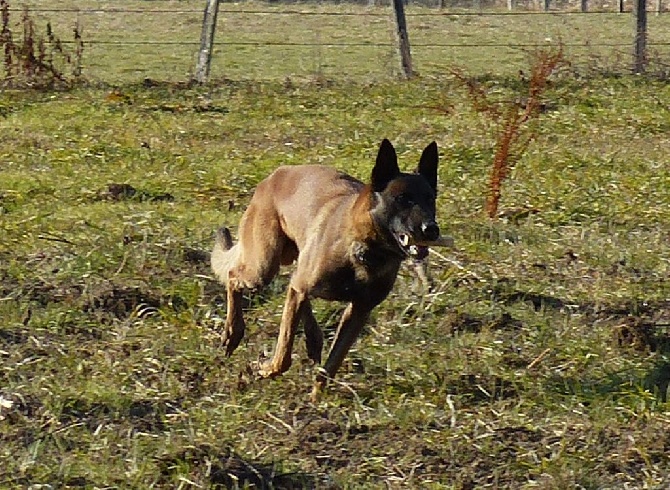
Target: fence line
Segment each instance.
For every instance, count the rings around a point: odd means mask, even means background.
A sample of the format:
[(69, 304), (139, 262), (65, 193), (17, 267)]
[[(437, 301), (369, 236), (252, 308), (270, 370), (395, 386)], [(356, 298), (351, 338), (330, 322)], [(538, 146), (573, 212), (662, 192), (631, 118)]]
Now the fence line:
[[(587, 15), (607, 15), (618, 16), (622, 13), (631, 13), (633, 9), (622, 12), (610, 10), (578, 11), (543, 10), (539, 11), (484, 11), (441, 11), (429, 13), (423, 12), (405, 12), (406, 17), (445, 17), (476, 16), (564, 16)], [(30, 13), (75, 13), (85, 14), (128, 13), (151, 14), (157, 13), (176, 14), (202, 14), (202, 10), (167, 9), (104, 9), (44, 8), (31, 8)], [(220, 10), (219, 14), (268, 15), (289, 15), (322, 16), (389, 17), (390, 13), (376, 12), (318, 12), (295, 10), (272, 11), (250, 10)], [(24, 9), (10, 8), (10, 12), (22, 12)], [(655, 11), (648, 8), (648, 12)]]
[[(420, 12), (406, 12), (406, 17), (426, 19), (429, 24), (435, 18), (435, 25), (442, 24), (441, 19), (448, 19), (447, 23), (460, 17), (495, 18), (544, 16), (545, 21), (539, 21), (539, 25), (549, 22), (551, 18), (568, 16), (574, 19), (576, 15), (590, 14), (622, 19), (620, 11), (612, 10), (543, 10), (539, 7), (540, 3), (536, 0), (532, 5), (538, 5), (538, 10), (490, 10), (486, 8), (482, 10), (450, 10), (436, 6), (420, 6)], [(237, 25), (247, 22), (246, 18), (239, 19), (238, 16), (268, 16), (259, 18), (259, 22), (273, 24), (274, 20), (273, 16), (308, 16), (312, 18), (326, 17), (337, 18), (377, 18), (392, 19), (394, 14), (386, 7), (375, 6), (353, 11), (319, 11), (323, 5), (315, 4), (309, 6), (316, 10), (290, 9), (286, 10), (252, 9), (244, 8), (240, 10), (227, 8), (221, 3), (218, 13), (234, 20)], [(319, 34), (314, 41), (265, 39), (257, 40), (245, 40), (233, 37), (232, 40), (218, 40), (212, 43), (210, 47), (275, 47), (316, 48), (320, 47), (335, 48), (392, 48), (398, 45), (391, 40), (385, 42), (377, 37), (373, 42), (365, 41), (366, 36), (353, 41), (323, 40)], [(181, 15), (196, 17), (202, 16), (202, 9), (176, 8), (90, 8), (27, 7), (31, 13), (56, 13), (82, 15), (108, 14), (112, 16), (127, 14), (142, 23), (144, 18), (137, 16), (149, 14)], [(412, 47), (424, 49), (437, 49), (446, 48), (456, 50), (460, 49), (481, 48), (518, 50), (548, 47), (554, 45), (550, 40), (534, 42), (532, 38), (525, 42), (505, 42), (505, 37), (489, 43), (485, 38), (474, 42), (467, 42), (467, 38), (452, 37), (445, 42), (425, 42), (425, 37), (418, 42), (412, 42)], [(97, 35), (103, 39), (94, 38), (84, 41), (84, 45), (121, 47), (126, 46), (177, 46), (196, 47), (199, 43), (194, 35), (193, 41), (185, 40), (175, 41), (133, 40), (133, 35), (127, 35), (120, 40), (105, 40), (104, 31)], [(565, 48), (611, 48), (620, 59), (623, 50), (632, 48), (632, 42), (619, 41), (617, 36), (602, 42), (594, 42), (580, 38), (579, 42), (559, 42)], [(643, 71), (647, 60), (646, 49), (670, 46), (670, 42), (666, 39), (650, 40), (638, 33), (645, 31), (638, 24), (636, 28), (637, 37), (645, 42), (637, 41), (637, 44), (635, 72)], [(632, 12), (636, 12), (640, 5), (650, 6), (654, 0), (636, 0)], [(10, 8), (10, 12), (23, 12), (24, 8)], [(76, 42), (63, 40), (61, 44), (73, 44)], [(471, 0), (480, 6), (483, 0)], [(319, 20), (315, 20), (312, 25), (321, 25)], [(523, 19), (517, 22), (527, 24)], [(463, 22), (471, 22), (469, 18)], [(457, 42), (461, 39), (466, 42)]]
[[(318, 42), (296, 42), (274, 41), (215, 41), (214, 46), (269, 46), (324, 47), (395, 47), (395, 43), (374, 43)], [(413, 42), (411, 46), (424, 48), (457, 47), (485, 47), (530, 48), (546, 47), (547, 43), (420, 43)], [(174, 41), (84, 41), (84, 45), (105, 45), (128, 46), (136, 45), (161, 46), (199, 46), (200, 42)], [(630, 43), (560, 43), (565, 47), (630, 47)], [(670, 42), (657, 42), (647, 44), (651, 46), (670, 46)], [(59, 41), (63, 44), (75, 44), (75, 41)]]

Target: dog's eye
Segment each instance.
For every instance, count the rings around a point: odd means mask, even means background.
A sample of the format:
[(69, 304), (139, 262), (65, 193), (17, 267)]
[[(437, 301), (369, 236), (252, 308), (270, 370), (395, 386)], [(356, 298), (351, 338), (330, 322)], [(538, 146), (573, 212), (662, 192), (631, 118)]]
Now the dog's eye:
[(404, 194), (399, 194), (395, 199), (398, 204), (403, 207), (410, 207), (415, 203), (409, 195), (402, 193)]

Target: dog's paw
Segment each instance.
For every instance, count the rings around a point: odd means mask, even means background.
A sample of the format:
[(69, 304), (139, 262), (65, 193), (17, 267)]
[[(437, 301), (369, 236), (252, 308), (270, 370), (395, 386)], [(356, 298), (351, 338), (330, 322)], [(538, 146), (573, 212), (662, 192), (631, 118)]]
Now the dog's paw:
[(264, 378), (274, 378), (280, 375), (289, 369), (290, 363), (287, 365), (281, 365), (277, 366), (273, 360), (263, 362), (259, 362), (257, 373), (259, 377)]
[(278, 373), (272, 367), (269, 363), (260, 363), (256, 371), (257, 375), (261, 378), (272, 378), (278, 375)]
[(310, 394), (310, 402), (315, 405), (318, 404), (321, 398), (322, 393), (322, 389), (319, 385), (314, 385), (312, 390)]
[(316, 404), (320, 401), (323, 392), (329, 377), (326, 370), (321, 367), (317, 369), (316, 379), (313, 386), (312, 390), (310, 394), (310, 399), (311, 403)]

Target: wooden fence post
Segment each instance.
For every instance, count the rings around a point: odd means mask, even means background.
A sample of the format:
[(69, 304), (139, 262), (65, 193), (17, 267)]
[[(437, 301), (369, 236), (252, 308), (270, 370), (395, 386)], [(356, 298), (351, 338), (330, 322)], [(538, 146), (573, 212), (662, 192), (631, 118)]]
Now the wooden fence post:
[(663, 9), (662, 0), (656, 0), (656, 15), (660, 15), (661, 14)]
[(646, 0), (634, 0), (635, 29), (633, 73), (640, 74), (645, 72), (647, 58), (646, 48), (647, 40), (647, 21)]
[(203, 21), (202, 28), (200, 48), (195, 73), (195, 81), (202, 84), (206, 82), (209, 76), (213, 48), (214, 46), (214, 35), (216, 27), (219, 0), (206, 0), (206, 4)]
[(544, 0), (544, 11), (546, 12), (550, 10), (550, 0)]
[(581, 0), (581, 12), (585, 13), (586, 12), (588, 11), (588, 0)]
[(400, 54), (401, 63), (401, 67), (406, 78), (408, 79), (413, 77), (413, 72), (410, 47), (407, 29), (406, 19), (404, 9), (403, 0), (393, 0), (395, 15), (396, 19)]
[(507, 0), (507, 7), (508, 11), (513, 11), (515, 7), (515, 0)]
[(619, 13), (624, 13), (625, 9), (624, 2), (624, 0), (618, 0)]

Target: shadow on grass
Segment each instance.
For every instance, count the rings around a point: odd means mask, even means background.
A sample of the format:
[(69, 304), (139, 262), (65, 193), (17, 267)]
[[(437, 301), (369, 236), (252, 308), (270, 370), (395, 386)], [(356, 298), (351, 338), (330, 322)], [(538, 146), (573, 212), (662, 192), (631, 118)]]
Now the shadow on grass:
[(667, 315), (667, 303), (659, 303), (651, 307), (647, 305), (642, 309), (638, 306), (627, 308), (609, 308), (591, 315), (595, 318), (606, 318), (616, 323), (612, 328), (613, 339), (619, 349), (633, 351), (633, 355), (646, 355), (655, 354), (654, 363), (644, 372), (620, 372), (610, 373), (602, 377), (590, 379), (557, 376), (551, 379), (549, 383), (552, 390), (562, 394), (579, 396), (587, 403), (592, 399), (603, 397), (618, 397), (646, 392), (655, 399), (663, 403), (668, 401), (670, 382), (670, 332), (667, 324), (658, 319)]
[(661, 356), (647, 372), (615, 372), (596, 378), (552, 376), (547, 383), (549, 390), (562, 395), (577, 397), (586, 407), (596, 400), (609, 399), (624, 399), (632, 395), (636, 399), (647, 398), (652, 402), (666, 403), (668, 399), (668, 390), (670, 386), (670, 363), (665, 356)]
[[(657, 355), (653, 365), (648, 372), (640, 381), (640, 386), (651, 393), (659, 400), (664, 403), (668, 401), (668, 390), (670, 386), (670, 324), (661, 322), (660, 320), (641, 317), (630, 317), (623, 323), (614, 327), (614, 335), (616, 342), (620, 348), (626, 348), (642, 352), (653, 353)], [(656, 315), (667, 316), (667, 311), (658, 307)]]
[(317, 484), (316, 478), (311, 475), (298, 472), (283, 472), (276, 464), (270, 464), (243, 458), (236, 454), (229, 448), (217, 448), (207, 445), (203, 445), (189, 448), (177, 454), (165, 456), (158, 461), (162, 477), (161, 485), (175, 481), (178, 476), (187, 476), (193, 480), (200, 481), (207, 480), (216, 488), (300, 489), (316, 488)]
[(133, 432), (154, 433), (159, 433), (166, 430), (165, 417), (178, 411), (181, 405), (181, 401), (177, 399), (173, 400), (135, 400), (126, 404), (116, 404), (108, 402), (92, 401), (80, 398), (73, 398), (65, 401), (59, 420), (61, 424), (80, 424), (91, 430), (95, 430), (103, 424), (113, 424)]

